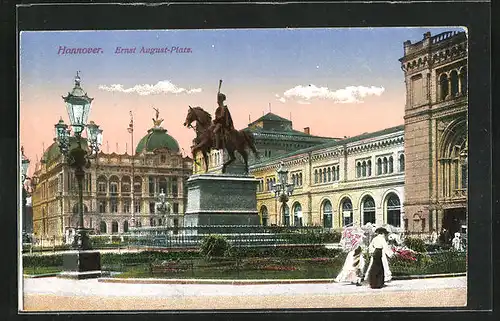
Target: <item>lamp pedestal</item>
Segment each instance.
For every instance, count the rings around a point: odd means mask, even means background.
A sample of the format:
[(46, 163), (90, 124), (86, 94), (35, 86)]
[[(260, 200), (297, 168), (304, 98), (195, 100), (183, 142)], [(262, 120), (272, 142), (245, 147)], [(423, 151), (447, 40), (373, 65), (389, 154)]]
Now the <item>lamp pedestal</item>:
[(101, 268), (101, 259), (99, 251), (80, 251), (78, 250), (63, 254), (63, 265), (64, 271), (57, 275), (62, 278), (79, 279), (85, 279), (92, 278), (101, 277), (102, 273)]

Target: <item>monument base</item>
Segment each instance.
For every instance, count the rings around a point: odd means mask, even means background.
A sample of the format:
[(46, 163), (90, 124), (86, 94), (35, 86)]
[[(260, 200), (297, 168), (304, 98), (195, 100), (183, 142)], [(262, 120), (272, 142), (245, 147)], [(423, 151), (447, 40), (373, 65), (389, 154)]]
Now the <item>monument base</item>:
[(63, 253), (63, 271), (57, 276), (63, 278), (80, 279), (84, 279), (100, 277), (102, 273), (101, 270), (101, 263), (100, 252), (96, 251), (73, 251), (75, 252)]
[(203, 174), (191, 176), (187, 181), (188, 193), (188, 201), (186, 214), (184, 216), (184, 227), (199, 227), (195, 230), (199, 233), (209, 232), (212, 233), (230, 233), (235, 230), (243, 232), (242, 226), (255, 226), (260, 225), (260, 219), (257, 209), (256, 192), (258, 180), (250, 176), (233, 174)]

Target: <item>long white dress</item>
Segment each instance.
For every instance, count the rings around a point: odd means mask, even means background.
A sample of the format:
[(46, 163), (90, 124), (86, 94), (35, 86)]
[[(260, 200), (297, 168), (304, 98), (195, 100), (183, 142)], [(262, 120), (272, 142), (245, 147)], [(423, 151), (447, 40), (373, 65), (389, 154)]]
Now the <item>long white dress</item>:
[(390, 270), (387, 257), (392, 257), (394, 253), (389, 246), (386, 240), (384, 235), (377, 235), (372, 241), (369, 246), (369, 253), (371, 256), (369, 265), (367, 270), (365, 274), (364, 280), (367, 281), (369, 276), (369, 273), (373, 264), (373, 258), (372, 254), (374, 253), (375, 249), (381, 249), (382, 251), (382, 264), (384, 272), (384, 282), (389, 282), (392, 278), (392, 274)]
[(359, 263), (354, 267), (354, 254), (355, 250), (351, 250), (347, 255), (345, 262), (341, 271), (335, 279), (336, 282), (346, 282), (357, 283), (361, 281), (360, 275), (362, 275), (365, 265), (365, 261), (362, 253), (360, 253)]

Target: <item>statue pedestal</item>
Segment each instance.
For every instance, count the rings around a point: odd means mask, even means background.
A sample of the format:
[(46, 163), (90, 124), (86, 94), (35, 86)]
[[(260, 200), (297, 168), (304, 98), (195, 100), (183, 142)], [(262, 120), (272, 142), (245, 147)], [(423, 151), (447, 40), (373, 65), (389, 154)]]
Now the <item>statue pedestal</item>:
[(191, 176), (187, 182), (188, 193), (187, 198), (187, 209), (184, 218), (184, 228), (197, 227), (191, 230), (195, 233), (229, 233), (237, 231), (243, 232), (244, 227), (235, 228), (234, 226), (253, 226), (260, 225), (260, 220), (257, 209), (256, 191), (259, 180), (249, 176), (232, 174), (203, 174)]

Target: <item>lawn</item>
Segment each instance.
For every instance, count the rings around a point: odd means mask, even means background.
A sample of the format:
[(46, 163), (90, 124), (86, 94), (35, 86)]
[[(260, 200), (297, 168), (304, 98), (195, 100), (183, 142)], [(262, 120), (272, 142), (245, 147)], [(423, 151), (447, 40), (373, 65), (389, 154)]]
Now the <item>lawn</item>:
[(30, 275), (36, 275), (49, 274), (58, 273), (62, 271), (62, 267), (60, 266), (37, 266), (39, 267), (31, 266), (27, 266), (29, 267), (24, 267), (23, 272), (23, 274)]

